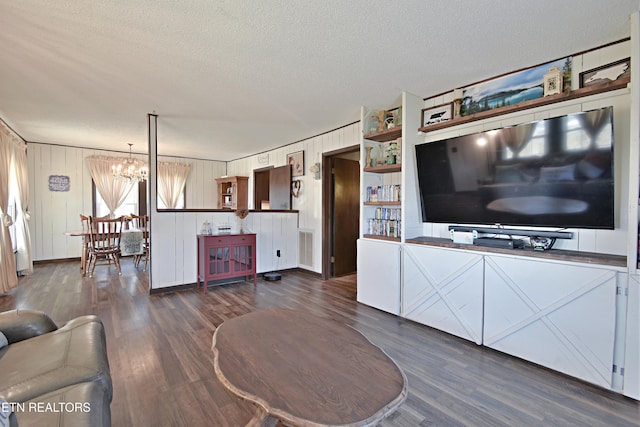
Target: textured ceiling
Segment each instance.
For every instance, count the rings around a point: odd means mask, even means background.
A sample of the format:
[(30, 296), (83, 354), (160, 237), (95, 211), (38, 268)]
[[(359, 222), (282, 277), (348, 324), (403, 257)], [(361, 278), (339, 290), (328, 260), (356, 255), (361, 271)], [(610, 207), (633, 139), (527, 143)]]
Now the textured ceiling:
[(397, 106), (402, 90), (425, 97), (497, 75), (629, 37), (629, 15), (639, 9), (639, 0), (495, 0), (407, 1), (355, 0), (296, 1), (276, 0), (248, 1), (173, 0), (77, 1), (63, 0), (0, 0), (0, 117), (27, 141), (112, 149), (126, 151), (132, 142), (136, 152), (146, 151), (146, 113), (158, 113), (159, 153), (219, 160), (229, 160), (260, 152), (321, 133), (358, 120), (360, 105)]

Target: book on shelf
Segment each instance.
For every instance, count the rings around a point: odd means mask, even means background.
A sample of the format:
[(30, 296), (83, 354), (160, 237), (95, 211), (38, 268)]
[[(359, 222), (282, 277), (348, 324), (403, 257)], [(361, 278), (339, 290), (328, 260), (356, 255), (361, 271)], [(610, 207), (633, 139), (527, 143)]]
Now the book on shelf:
[(367, 234), (371, 235), (380, 236), (399, 238), (401, 237), (401, 221), (398, 219), (380, 219), (370, 218), (368, 221)]
[(401, 187), (398, 183), (398, 185), (390, 185), (368, 186), (366, 190), (365, 202), (400, 202)]

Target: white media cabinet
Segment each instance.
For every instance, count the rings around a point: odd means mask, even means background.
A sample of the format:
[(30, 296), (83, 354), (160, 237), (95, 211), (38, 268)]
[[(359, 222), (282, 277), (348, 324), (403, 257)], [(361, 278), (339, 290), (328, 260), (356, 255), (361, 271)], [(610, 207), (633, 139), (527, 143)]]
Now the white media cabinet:
[[(619, 84), (594, 89), (573, 87), (571, 93), (554, 96), (428, 126), (421, 127), (420, 110), (451, 102), (451, 93), (446, 93), (424, 100), (406, 92), (402, 94), (401, 169), (394, 173), (375, 173), (364, 169), (366, 148), (385, 135), (370, 135), (364, 127), (361, 151), (363, 157), (361, 219), (368, 217), (371, 207), (364, 203), (367, 185), (400, 184), (401, 238), (393, 240), (368, 235), (363, 225), (358, 244), (358, 301), (365, 304), (578, 378), (640, 401), (640, 270), (638, 263), (638, 189), (640, 124), (630, 118), (640, 115), (640, 90), (633, 75), (631, 85)], [(569, 230), (574, 238), (556, 242), (555, 249), (540, 251), (476, 246), (452, 242), (447, 224), (422, 223), (415, 160), (415, 145), (492, 129), (613, 105), (614, 113), (616, 204), (616, 225), (614, 230)], [(638, 51), (640, 44), (640, 25), (634, 21), (631, 41), (574, 56), (575, 73), (614, 61)], [(361, 123), (365, 123), (371, 109), (362, 107)], [(382, 106), (373, 110), (392, 109)]]
[(408, 318), (503, 352), (513, 355), (610, 389), (614, 388), (617, 381), (613, 366), (619, 366), (615, 359), (616, 309), (620, 292), (626, 279), (626, 262), (624, 257), (600, 257), (596, 254), (581, 254), (565, 251), (535, 252), (531, 250), (509, 250), (449, 244), (438, 239), (409, 239), (402, 249), (403, 269), (403, 284), (401, 302), (401, 315)]
[(407, 240), (402, 244), (361, 239), (358, 243), (359, 259), (367, 262), (359, 269), (358, 301), (388, 312), (584, 380), (611, 390), (620, 391), (622, 382), (620, 369), (624, 366), (625, 319), (626, 305), (625, 284), (628, 277), (625, 257), (559, 250), (540, 252), (531, 250), (491, 248), (453, 243), (446, 239), (423, 237)]

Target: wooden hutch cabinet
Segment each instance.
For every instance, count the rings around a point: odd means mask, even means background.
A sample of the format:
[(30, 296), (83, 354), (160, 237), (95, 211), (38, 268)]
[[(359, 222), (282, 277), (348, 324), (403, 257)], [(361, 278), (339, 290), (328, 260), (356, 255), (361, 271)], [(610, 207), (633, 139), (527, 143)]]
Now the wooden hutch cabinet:
[(217, 184), (217, 209), (230, 209), (235, 210), (248, 208), (248, 177), (240, 176), (234, 176), (230, 177), (216, 178)]

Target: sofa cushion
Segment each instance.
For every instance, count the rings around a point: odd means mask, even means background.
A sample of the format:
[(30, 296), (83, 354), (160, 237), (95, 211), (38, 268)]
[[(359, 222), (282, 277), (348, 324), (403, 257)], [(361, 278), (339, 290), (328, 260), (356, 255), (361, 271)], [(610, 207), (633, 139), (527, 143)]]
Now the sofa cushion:
[(73, 427), (97, 427), (101, 426), (106, 427), (111, 425), (110, 401), (102, 385), (96, 382), (86, 382), (60, 389), (43, 395), (18, 405), (14, 405), (14, 411), (10, 419), (10, 426)]
[(0, 313), (0, 329), (6, 337), (9, 343), (14, 343), (50, 332), (55, 331), (58, 327), (49, 316), (40, 311), (24, 309), (17, 309)]
[(70, 321), (57, 330), (52, 332), (12, 344), (0, 350), (0, 396), (10, 402), (24, 402), (39, 396), (67, 386), (89, 381), (94, 381), (101, 384), (110, 402), (112, 395), (112, 387), (108, 364), (105, 333), (102, 323), (96, 316), (83, 316)]

